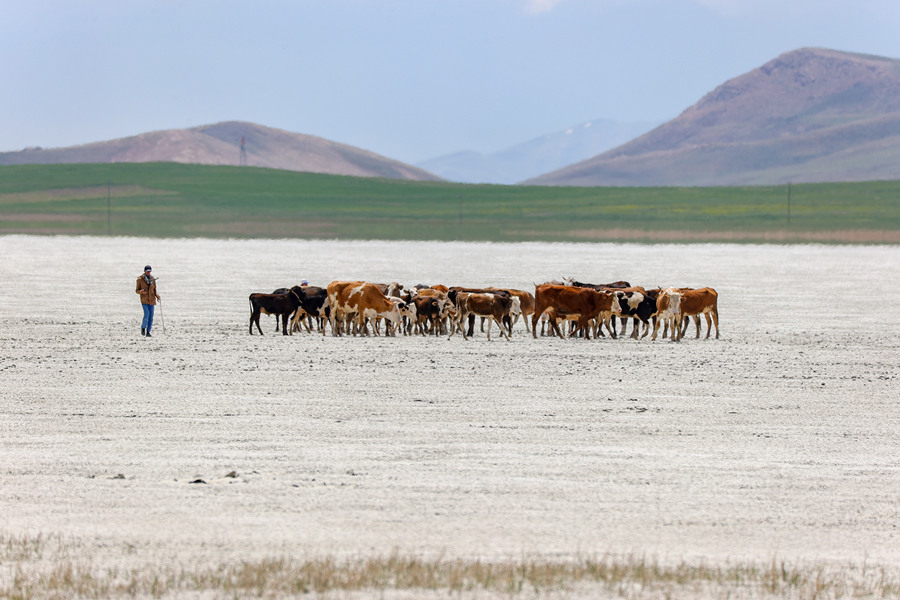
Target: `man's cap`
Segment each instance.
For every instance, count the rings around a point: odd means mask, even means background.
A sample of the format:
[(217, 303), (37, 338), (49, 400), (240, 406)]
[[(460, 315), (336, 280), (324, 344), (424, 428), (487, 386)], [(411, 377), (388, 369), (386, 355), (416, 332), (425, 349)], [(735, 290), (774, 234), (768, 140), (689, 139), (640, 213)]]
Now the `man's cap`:
[(149, 271), (152, 270), (150, 265), (146, 265), (144, 268), (145, 271)]
[(308, 280), (304, 279), (301, 280), (301, 285), (308, 285)]

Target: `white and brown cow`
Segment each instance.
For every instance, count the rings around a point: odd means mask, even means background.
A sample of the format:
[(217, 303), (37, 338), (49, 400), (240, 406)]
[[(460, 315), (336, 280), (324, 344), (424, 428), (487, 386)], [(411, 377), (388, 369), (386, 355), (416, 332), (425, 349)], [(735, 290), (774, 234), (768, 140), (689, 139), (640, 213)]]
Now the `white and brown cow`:
[(355, 286), (351, 285), (343, 287), (337, 297), (337, 305), (345, 318), (351, 315), (355, 315), (356, 323), (353, 333), (357, 334), (368, 335), (367, 322), (371, 320), (373, 324), (378, 319), (384, 319), (389, 323), (385, 334), (394, 335), (394, 328), (401, 324), (403, 316), (407, 316), (411, 319), (415, 319), (415, 312), (408, 307), (407, 303), (397, 298), (389, 298), (375, 284), (363, 282)]
[(657, 337), (658, 332), (661, 322), (664, 326), (664, 333), (663, 337), (665, 337), (665, 331), (671, 328), (672, 334), (672, 341), (680, 341), (681, 304), (682, 294), (677, 288), (669, 288), (660, 292), (656, 301), (657, 313), (654, 321), (653, 332), (651, 339), (653, 342)]

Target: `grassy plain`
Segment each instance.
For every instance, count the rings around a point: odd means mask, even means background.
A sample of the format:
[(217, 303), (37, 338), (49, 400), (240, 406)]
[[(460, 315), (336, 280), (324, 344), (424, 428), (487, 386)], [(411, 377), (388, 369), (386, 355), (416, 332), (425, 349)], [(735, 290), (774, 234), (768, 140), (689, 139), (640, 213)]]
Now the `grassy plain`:
[(0, 167), (0, 233), (99, 235), (136, 235), (162, 237), (231, 237), (531, 241), (630, 241), (867, 242), (900, 243), (900, 181), (737, 187), (654, 188), (499, 186), (344, 177), (245, 167), (183, 165), (167, 163), (124, 164), (34, 165)]

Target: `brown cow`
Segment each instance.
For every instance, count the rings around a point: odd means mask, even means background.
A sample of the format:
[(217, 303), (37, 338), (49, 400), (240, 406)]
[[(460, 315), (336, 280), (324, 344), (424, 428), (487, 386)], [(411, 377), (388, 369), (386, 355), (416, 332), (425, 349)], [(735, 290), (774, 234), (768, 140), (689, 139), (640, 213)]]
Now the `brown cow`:
[(528, 331), (528, 319), (533, 314), (534, 308), (534, 296), (529, 292), (517, 289), (501, 288), (487, 288), (491, 290), (495, 289), (509, 293), (513, 297), (519, 299), (519, 314), (514, 314), (509, 327), (511, 333), (511, 328), (518, 321), (520, 314), (523, 319), (526, 327), (526, 331)]
[(414, 324), (414, 333), (420, 333), (424, 336), (427, 330), (429, 334), (435, 334), (441, 315), (441, 303), (438, 298), (426, 295), (414, 295), (411, 300), (415, 304), (416, 310), (416, 320)]
[(575, 317), (577, 321), (577, 329), (573, 331), (573, 335), (578, 331), (583, 331), (586, 339), (590, 339), (590, 323), (597, 318), (605, 322), (611, 313), (613, 296), (609, 293), (587, 288), (553, 285), (537, 285), (535, 293), (535, 305), (532, 317), (532, 329), (533, 337), (537, 337), (535, 332), (537, 321), (545, 311), (549, 313), (551, 327), (559, 337), (564, 338), (556, 322), (557, 318)]
[(683, 337), (689, 323), (688, 317), (693, 316), (696, 327), (696, 339), (700, 337), (700, 314), (704, 315), (707, 323), (707, 340), (710, 336), (712, 326), (711, 322), (715, 324), (716, 332), (716, 339), (719, 339), (719, 330), (717, 306), (717, 293), (713, 288), (705, 287), (697, 289), (682, 288), (681, 311), (681, 316), (683, 320), (682, 328), (679, 334)]
[(503, 324), (504, 320), (510, 313), (513, 303), (511, 295), (502, 293), (479, 293), (457, 292), (455, 296), (457, 313), (456, 318), (456, 325), (451, 326), (449, 337), (453, 336), (457, 326), (461, 326), (464, 339), (468, 339), (464, 323), (469, 315), (475, 315), (489, 317), (487, 332), (487, 340), (491, 339), (490, 333), (493, 322), (498, 324), (501, 336), (505, 336), (509, 342), (510, 336)]

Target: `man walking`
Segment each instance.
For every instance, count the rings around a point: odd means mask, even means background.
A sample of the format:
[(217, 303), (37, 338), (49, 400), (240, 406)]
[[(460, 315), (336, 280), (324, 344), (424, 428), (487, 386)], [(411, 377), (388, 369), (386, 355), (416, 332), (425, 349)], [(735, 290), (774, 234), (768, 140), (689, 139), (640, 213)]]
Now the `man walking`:
[(157, 292), (156, 278), (151, 275), (151, 266), (147, 265), (144, 269), (144, 273), (137, 278), (136, 288), (135, 292), (140, 295), (141, 303), (143, 311), (143, 317), (141, 331), (141, 336), (151, 337), (151, 330), (156, 302), (161, 299)]

